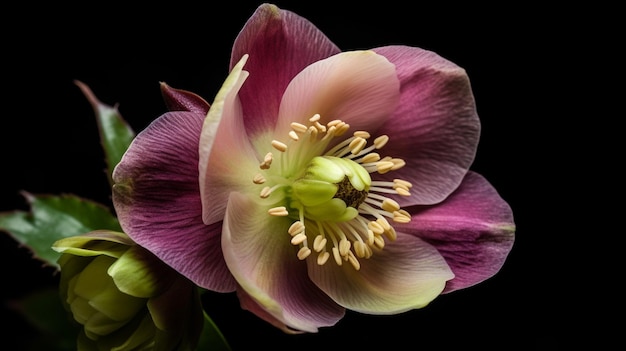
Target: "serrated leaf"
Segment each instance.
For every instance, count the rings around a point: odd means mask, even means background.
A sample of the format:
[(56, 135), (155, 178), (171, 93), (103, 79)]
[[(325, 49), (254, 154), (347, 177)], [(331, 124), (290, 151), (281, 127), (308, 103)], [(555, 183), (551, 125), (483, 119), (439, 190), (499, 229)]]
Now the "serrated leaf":
[(79, 235), (98, 229), (107, 229), (117, 231), (122, 231), (117, 219), (106, 206), (95, 202), (71, 195), (54, 196), (50, 195), (38, 196), (23, 192), (23, 194), (30, 205), (30, 212), (18, 211), (0, 213), (0, 230), (5, 231), (11, 235), (14, 239), (30, 248), (34, 257), (42, 260), (47, 264), (58, 267), (56, 261), (60, 254), (50, 248), (54, 242), (62, 238)]
[(204, 324), (203, 328), (198, 345), (196, 349), (198, 351), (231, 351), (230, 347), (220, 330), (204, 310)]
[(87, 85), (79, 81), (75, 81), (92, 106), (96, 115), (100, 136), (101, 144), (104, 150), (109, 184), (113, 185), (112, 176), (113, 169), (119, 162), (131, 143), (135, 136), (135, 132), (132, 129), (122, 117), (116, 106), (110, 106), (100, 102)]

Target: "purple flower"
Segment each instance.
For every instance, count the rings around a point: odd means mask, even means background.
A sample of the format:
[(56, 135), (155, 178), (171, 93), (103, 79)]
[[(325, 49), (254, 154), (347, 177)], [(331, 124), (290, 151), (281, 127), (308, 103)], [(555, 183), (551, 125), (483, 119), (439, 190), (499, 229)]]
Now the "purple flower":
[(484, 178), (471, 170), (481, 129), (469, 80), (464, 69), (430, 51), (408, 46), (390, 46), (361, 51), (342, 52), (308, 20), (269, 4), (260, 5), (236, 38), (232, 52), (230, 74), (211, 106), (196, 94), (160, 85), (169, 110), (136, 137), (114, 172), (113, 200), (123, 229), (134, 240), (201, 287), (218, 292), (237, 291), (242, 306), (286, 332), (315, 332), (321, 327), (333, 325), (343, 317), (346, 309), (372, 314), (393, 314), (423, 307), (439, 295), (476, 284), (498, 273), (513, 244), (515, 227), (510, 207)]

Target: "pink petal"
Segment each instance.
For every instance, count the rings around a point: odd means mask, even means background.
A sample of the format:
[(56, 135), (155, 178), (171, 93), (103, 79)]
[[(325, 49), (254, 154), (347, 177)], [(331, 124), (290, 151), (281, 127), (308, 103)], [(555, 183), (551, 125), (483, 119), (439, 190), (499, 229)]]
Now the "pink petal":
[(334, 325), (346, 312), (314, 285), (308, 278), (306, 264), (297, 258), (297, 248), (291, 244), (288, 229), (293, 220), (283, 217), (277, 217), (267, 214), (268, 206), (263, 206), (243, 194), (233, 192), (229, 199), (222, 237), (222, 245), (225, 259), (228, 266), (238, 283), (252, 301), (243, 300), (244, 307), (249, 309), (260, 317), (278, 326), (284, 325), (286, 331), (296, 331), (316, 332), (321, 327)]
[(469, 172), (461, 185), (450, 197), (440, 204), (432, 206), (416, 206), (408, 209), (412, 214), (412, 221), (405, 225), (396, 225), (396, 229), (415, 235), (434, 245), (445, 258), (455, 275), (454, 279), (449, 282), (444, 292), (450, 292), (477, 284), (495, 275), (501, 268), (514, 243), (515, 226), (511, 209), (490, 184), (480, 174)]
[(228, 197), (231, 191), (242, 191), (259, 192), (258, 188), (252, 181), (253, 177), (259, 170), (259, 158), (252, 147), (244, 129), (241, 111), (241, 107), (237, 94), (249, 73), (242, 69), (246, 61), (246, 55), (237, 66), (233, 68), (216, 97), (203, 123), (199, 144), (199, 180), (202, 205), (202, 216), (204, 223), (209, 224), (221, 221), (224, 215)]
[(395, 64), (401, 84), (402, 93), (399, 107), (379, 132), (390, 136), (390, 142), (381, 150), (381, 154), (404, 159), (408, 165), (397, 171), (388, 173), (381, 178), (402, 178), (414, 184), (411, 197), (399, 199), (400, 204), (432, 204), (442, 201), (459, 185), (474, 159), (480, 132), (480, 125), (471, 86), (467, 74), (462, 68), (432, 52), (413, 47), (391, 46), (373, 50), (386, 57)]
[(113, 202), (123, 229), (133, 240), (153, 253), (162, 260), (200, 286), (215, 291), (234, 291), (235, 283), (226, 266), (222, 257), (220, 241), (221, 223), (208, 226), (203, 224), (198, 178), (198, 143), (202, 122), (205, 116), (188, 112), (170, 112), (157, 119), (137, 136), (114, 171)]
[(308, 124), (307, 120), (317, 113), (321, 115), (320, 123), (324, 124), (335, 119), (340, 119), (349, 124), (352, 131), (359, 130), (373, 130), (385, 123), (396, 108), (400, 95), (400, 87), (395, 68), (386, 58), (371, 51), (353, 51), (338, 54), (312, 64), (306, 68), (296, 76), (287, 88), (280, 107), (280, 113), (276, 128), (278, 132), (286, 136), (290, 129), (289, 125), (293, 121)]
[(332, 259), (322, 266), (317, 265), (313, 258), (309, 264), (309, 274), (311, 278), (317, 285), (342, 306), (348, 309), (369, 314), (394, 314), (424, 307), (439, 295), (446, 285), (446, 282), (454, 276), (444, 259), (434, 247), (418, 238), (398, 232), (398, 237), (396, 241), (389, 243), (381, 250), (375, 250), (374, 254), (368, 259), (363, 258), (359, 260), (361, 268), (357, 271), (345, 261), (340, 268)]
[(160, 86), (161, 92), (167, 107), (169, 111), (183, 111), (194, 112), (199, 114), (206, 115), (210, 107), (207, 101), (195, 93), (179, 89), (172, 88), (165, 83), (161, 83)]
[(245, 25), (237, 37), (234, 44), (231, 57), (231, 68), (235, 65), (245, 53), (250, 55), (247, 67), (251, 74), (245, 86), (240, 91), (246, 127), (250, 135), (255, 135), (258, 131), (271, 130), (278, 115), (279, 106), (284, 90), (295, 75), (311, 63), (330, 56), (341, 51), (322, 32), (306, 19), (292, 12), (280, 9), (274, 5), (261, 4)]

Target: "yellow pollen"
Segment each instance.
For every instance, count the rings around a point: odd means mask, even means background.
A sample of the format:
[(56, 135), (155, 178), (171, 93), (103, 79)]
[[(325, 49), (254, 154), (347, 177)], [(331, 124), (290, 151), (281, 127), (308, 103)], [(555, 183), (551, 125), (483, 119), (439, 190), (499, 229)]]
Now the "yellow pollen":
[(380, 161), (376, 163), (376, 169), (378, 173), (383, 174), (388, 172), (391, 171), (394, 166), (394, 163), (390, 161)]
[(313, 123), (318, 122), (321, 118), (320, 114), (317, 114), (313, 115), (310, 119), (309, 117), (309, 122)]
[(370, 153), (361, 158), (361, 163), (369, 163), (376, 162), (380, 160), (380, 155), (377, 153)]
[(369, 139), (371, 135), (370, 134), (369, 132), (365, 131), (355, 131), (353, 134), (354, 137), (358, 138)]
[(357, 271), (360, 270), (360, 264), (358, 260), (351, 251), (348, 254), (347, 259)]
[(337, 247), (333, 247), (332, 250), (333, 256), (337, 265), (340, 266), (342, 266), (342, 262), (343, 263)]
[(395, 222), (402, 223), (408, 223), (411, 221), (411, 217), (409, 213), (407, 211), (403, 210), (393, 211), (393, 219)]

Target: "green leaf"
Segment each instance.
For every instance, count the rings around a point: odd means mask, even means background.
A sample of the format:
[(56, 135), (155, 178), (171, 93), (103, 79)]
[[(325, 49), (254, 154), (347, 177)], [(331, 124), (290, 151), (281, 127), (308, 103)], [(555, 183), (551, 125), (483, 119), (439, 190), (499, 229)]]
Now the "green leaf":
[(53, 195), (37, 196), (25, 192), (23, 193), (31, 208), (31, 212), (19, 211), (0, 213), (0, 231), (5, 231), (20, 243), (24, 244), (32, 250), (34, 257), (42, 260), (47, 264), (58, 267), (56, 261), (60, 254), (50, 248), (53, 243), (62, 238), (79, 235), (98, 229), (107, 229), (117, 231), (122, 231), (117, 219), (106, 206), (73, 195), (51, 196)]
[(101, 143), (104, 150), (107, 167), (107, 172), (109, 183), (113, 185), (112, 177), (111, 176), (114, 168), (119, 162), (131, 143), (135, 136), (135, 133), (122, 117), (117, 108), (117, 106), (111, 107), (99, 101), (87, 85), (79, 81), (74, 81), (78, 86), (91, 104), (97, 117)]
[(198, 345), (196, 349), (198, 351), (231, 351), (230, 347), (223, 335), (219, 329), (206, 312), (203, 312), (205, 320), (203, 328)]

